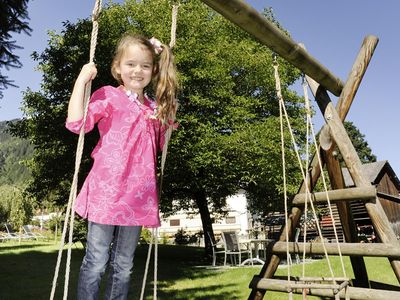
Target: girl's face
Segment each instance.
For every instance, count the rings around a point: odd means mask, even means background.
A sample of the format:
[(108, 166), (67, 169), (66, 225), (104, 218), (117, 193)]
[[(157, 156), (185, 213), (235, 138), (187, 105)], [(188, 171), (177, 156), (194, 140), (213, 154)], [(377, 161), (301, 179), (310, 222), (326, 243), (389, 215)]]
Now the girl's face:
[(122, 55), (119, 63), (116, 67), (116, 71), (121, 77), (125, 89), (136, 93), (140, 96), (144, 95), (143, 94), (143, 89), (151, 82), (153, 71), (153, 55), (148, 49), (143, 46), (136, 44), (132, 44), (127, 47)]

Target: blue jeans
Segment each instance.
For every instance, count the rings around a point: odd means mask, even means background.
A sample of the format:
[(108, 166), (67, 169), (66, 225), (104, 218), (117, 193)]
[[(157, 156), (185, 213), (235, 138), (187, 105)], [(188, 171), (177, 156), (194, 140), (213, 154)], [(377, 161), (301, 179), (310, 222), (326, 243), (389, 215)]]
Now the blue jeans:
[(127, 299), (130, 283), (130, 276), (132, 272), (134, 254), (140, 235), (142, 226), (119, 226), (99, 224), (92, 222), (88, 222), (88, 229), (86, 253), (81, 266), (79, 275), (77, 300), (91, 300), (98, 299), (100, 283), (108, 263), (109, 265), (109, 274), (105, 294), (105, 299), (110, 300), (117, 300)]

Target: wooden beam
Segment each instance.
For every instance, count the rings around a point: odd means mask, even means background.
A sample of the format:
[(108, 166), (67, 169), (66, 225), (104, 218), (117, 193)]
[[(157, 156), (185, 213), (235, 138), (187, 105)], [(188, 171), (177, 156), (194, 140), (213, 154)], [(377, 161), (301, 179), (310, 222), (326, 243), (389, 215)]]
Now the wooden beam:
[[(400, 258), (400, 248), (395, 245), (379, 243), (340, 243), (341, 254), (345, 256), (358, 256), (381, 257), (387, 257)], [(287, 248), (288, 247), (290, 253), (303, 253), (303, 249), (306, 254), (314, 255), (324, 254), (324, 249), (322, 243), (318, 242), (310, 243), (305, 243), (305, 249), (303, 243), (285, 242), (277, 242), (272, 245), (271, 251), (276, 254), (286, 254)], [(329, 255), (339, 255), (338, 246), (336, 243), (323, 243)]]
[(399, 197), (385, 193), (381, 192), (377, 192), (378, 197), (384, 198), (384, 199), (392, 201), (398, 203), (400, 203), (400, 197)]
[(202, 0), (203, 2), (253, 36), (273, 51), (278, 54), (306, 74), (318, 82), (335, 95), (339, 96), (343, 88), (343, 83), (339, 78), (335, 76), (325, 67), (302, 48), (286, 34), (275, 25), (244, 1), (236, 0)]
[[(342, 92), (337, 103), (336, 108), (338, 112), (339, 116), (342, 121), (346, 118), (347, 114), (362, 80), (379, 40), (376, 36), (369, 35), (364, 38), (361, 48), (357, 56)], [(326, 124), (321, 132), (320, 140), (327, 141), (331, 140), (329, 134), (330, 134), (328, 130)], [(333, 149), (337, 144), (332, 144), (329, 149)]]
[[(360, 84), (369, 64), (379, 40), (374, 35), (365, 37), (360, 50), (357, 56), (338, 101), (336, 108), (339, 116), (342, 121), (346, 118), (348, 112)], [(337, 159), (337, 156), (333, 154), (335, 152), (336, 144), (330, 135), (330, 131), (329, 127), (325, 125), (321, 130), (320, 139), (320, 144), (324, 151), (322, 151), (322, 157), (326, 164), (331, 184), (331, 189), (341, 189), (346, 188), (340, 164)], [(350, 203), (346, 202), (336, 202), (337, 207), (346, 242), (359, 242), (355, 223), (350, 208)], [(350, 256), (352, 266), (355, 277), (354, 286), (369, 287), (369, 281), (367, 272), (363, 257), (354, 256)], [(322, 141), (327, 141), (328, 147), (324, 147)]]
[[(400, 292), (398, 291), (379, 290), (364, 288), (353, 287), (349, 286), (346, 291), (344, 289), (338, 292), (340, 299), (365, 300), (396, 300), (400, 299)], [(302, 294), (304, 290), (301, 288), (296, 288), (291, 285), (296, 282), (289, 283), (288, 280), (268, 279), (262, 279), (255, 276), (250, 284), (253, 289), (268, 290), (287, 292), (290, 288), (294, 294)], [(334, 298), (336, 293), (331, 289), (323, 289), (313, 288), (311, 289), (307, 289), (307, 294), (322, 297)], [(347, 294), (348, 298), (346, 298), (346, 292)]]
[(340, 119), (343, 121), (346, 117), (353, 100), (372, 57), (376, 47), (379, 41), (378, 37), (370, 35), (364, 38), (362, 45), (354, 63), (345, 85), (340, 96), (336, 106)]
[(298, 194), (293, 198), (293, 202), (291, 202), (295, 205), (304, 204), (308, 196), (310, 196), (312, 201), (319, 202), (327, 202), (327, 196), (331, 202), (343, 201), (360, 200), (368, 200), (375, 199), (377, 194), (376, 195), (376, 190), (374, 186), (369, 187), (365, 187), (357, 188), (359, 187), (331, 190), (326, 192), (322, 192), (312, 193), (308, 195), (305, 193)]

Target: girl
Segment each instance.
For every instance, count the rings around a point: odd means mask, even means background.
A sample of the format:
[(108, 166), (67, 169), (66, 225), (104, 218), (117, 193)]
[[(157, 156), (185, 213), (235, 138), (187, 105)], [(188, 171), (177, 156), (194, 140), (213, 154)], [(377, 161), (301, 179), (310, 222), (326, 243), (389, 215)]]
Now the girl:
[[(105, 293), (105, 299), (127, 299), (134, 254), (140, 235), (142, 226), (153, 227), (160, 227), (156, 174), (157, 162), (156, 157), (164, 142), (164, 133), (168, 126), (172, 126), (177, 108), (175, 96), (177, 83), (173, 56), (169, 48), (153, 38), (148, 40), (140, 36), (127, 34), (119, 41), (111, 67), (112, 76), (120, 83), (119, 87), (105, 86), (94, 92), (90, 99), (85, 127), (85, 132), (91, 131), (97, 122), (100, 138), (91, 155), (94, 160), (93, 166), (84, 183), (76, 200), (75, 211), (81, 216), (88, 219), (87, 250), (81, 266), (78, 284), (78, 299), (90, 300), (97, 299), (101, 278), (109, 261), (109, 276)], [(82, 126), (84, 91), (87, 83), (95, 78), (97, 71), (94, 63), (84, 65), (75, 83), (69, 104), (66, 126), (72, 132), (79, 133)], [(155, 85), (156, 102), (152, 100), (143, 91), (153, 80)]]

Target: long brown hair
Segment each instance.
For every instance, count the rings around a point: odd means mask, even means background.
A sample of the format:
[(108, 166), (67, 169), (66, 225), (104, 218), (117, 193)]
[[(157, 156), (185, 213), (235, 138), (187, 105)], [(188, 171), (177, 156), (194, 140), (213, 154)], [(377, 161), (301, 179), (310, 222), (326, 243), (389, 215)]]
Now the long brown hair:
[(157, 105), (157, 113), (156, 117), (161, 120), (163, 124), (169, 124), (170, 121), (174, 121), (178, 105), (176, 97), (176, 92), (178, 85), (176, 67), (174, 61), (174, 57), (171, 50), (167, 45), (163, 44), (161, 46), (163, 50), (158, 56), (156, 53), (155, 46), (146, 38), (142, 36), (129, 33), (123, 36), (117, 45), (111, 67), (111, 72), (114, 78), (120, 83), (123, 83), (120, 75), (116, 70), (120, 62), (122, 56), (127, 47), (134, 44), (137, 44), (145, 47), (152, 53), (154, 69), (153, 74), (153, 83), (155, 87), (155, 93)]

